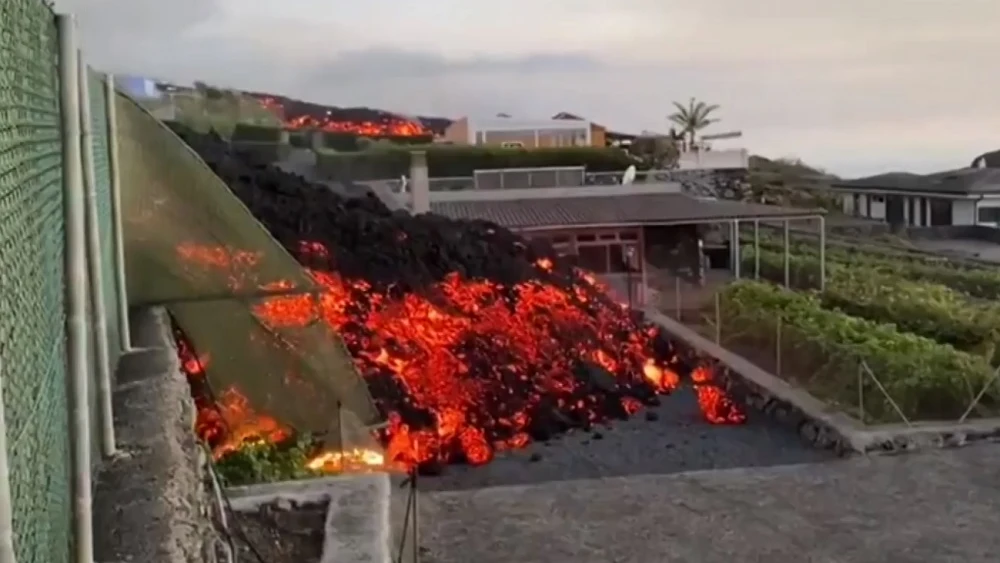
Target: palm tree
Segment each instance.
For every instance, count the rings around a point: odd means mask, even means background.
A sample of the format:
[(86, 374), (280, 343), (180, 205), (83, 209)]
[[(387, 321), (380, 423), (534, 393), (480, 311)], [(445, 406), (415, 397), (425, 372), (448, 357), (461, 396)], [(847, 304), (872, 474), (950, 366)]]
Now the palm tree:
[(720, 121), (709, 116), (719, 109), (719, 105), (711, 104), (707, 104), (692, 97), (689, 101), (687, 107), (678, 102), (672, 102), (677, 111), (668, 116), (668, 120), (680, 127), (680, 134), (688, 136), (690, 145), (693, 146), (695, 142), (697, 132), (714, 123)]

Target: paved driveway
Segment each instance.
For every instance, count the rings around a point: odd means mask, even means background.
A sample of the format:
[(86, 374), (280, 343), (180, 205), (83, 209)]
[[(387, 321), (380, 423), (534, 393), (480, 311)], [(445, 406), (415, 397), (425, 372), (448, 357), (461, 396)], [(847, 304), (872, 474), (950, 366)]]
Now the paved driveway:
[(1000, 561), (1000, 445), (984, 444), (953, 450), (928, 452), (895, 457), (857, 458), (812, 464), (553, 482), (462, 491), (428, 492), (421, 496), (421, 542), (429, 551), (427, 561), (434, 563), (659, 563), (663, 562), (718, 563), (768, 562), (773, 563), (971, 563)]

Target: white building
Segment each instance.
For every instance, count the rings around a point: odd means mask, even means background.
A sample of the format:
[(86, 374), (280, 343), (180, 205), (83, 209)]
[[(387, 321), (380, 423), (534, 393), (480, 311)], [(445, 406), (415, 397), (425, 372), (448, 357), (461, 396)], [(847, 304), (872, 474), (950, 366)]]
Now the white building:
[(598, 125), (585, 121), (558, 119), (531, 120), (506, 118), (475, 119), (464, 117), (450, 124), (443, 135), (443, 140), (454, 144), (529, 148), (587, 146), (605, 147), (605, 129)]
[(888, 173), (855, 180), (838, 182), (831, 187), (843, 195), (843, 211), (850, 215), (884, 221), (893, 225), (916, 226), (980, 225), (1000, 228), (1000, 168), (968, 168), (926, 175), (903, 173)]

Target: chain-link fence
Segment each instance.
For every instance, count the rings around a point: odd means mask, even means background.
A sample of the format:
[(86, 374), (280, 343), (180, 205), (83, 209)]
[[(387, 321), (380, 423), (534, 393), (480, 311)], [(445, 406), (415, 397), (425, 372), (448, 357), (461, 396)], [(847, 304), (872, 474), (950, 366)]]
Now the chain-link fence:
[(53, 12), (39, 0), (5, 0), (0, 3), (0, 364), (10, 477), (10, 508), (12, 512), (14, 549), (19, 563), (62, 563), (68, 560), (70, 540), (70, 464), (68, 432), (66, 349), (64, 334), (64, 223), (58, 68), (58, 36)]
[(206, 164), (173, 133), (127, 96), (114, 92), (110, 79), (85, 67), (75, 46), (73, 18), (55, 15), (42, 0), (3, 0), (0, 4), (0, 380), (2, 387), (0, 438), (0, 538), (13, 537), (13, 546), (0, 541), (0, 560), (27, 563), (59, 563), (86, 559), (93, 546), (89, 514), (92, 465), (114, 451), (111, 405), (112, 371), (128, 343), (124, 298), (127, 289), (135, 306), (165, 305), (203, 358), (208, 376), (221, 393), (233, 389), (248, 396), (250, 405), (299, 430), (325, 432), (338, 450), (376, 449), (369, 428), (382, 421), (340, 338), (322, 322), (323, 298), (315, 282), (268, 234)]

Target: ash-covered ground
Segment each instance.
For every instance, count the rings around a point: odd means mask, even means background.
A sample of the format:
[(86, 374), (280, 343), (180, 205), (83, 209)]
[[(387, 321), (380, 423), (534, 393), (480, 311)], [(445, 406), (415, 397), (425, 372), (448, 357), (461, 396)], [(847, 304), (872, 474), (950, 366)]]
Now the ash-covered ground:
[(591, 432), (576, 430), (545, 443), (534, 443), (523, 449), (503, 453), (484, 466), (448, 466), (442, 475), (421, 477), (420, 488), (427, 491), (455, 490), (556, 481), (648, 474), (668, 474), (696, 470), (770, 466), (824, 461), (836, 458), (832, 452), (816, 449), (800, 438), (795, 429), (778, 423), (762, 414), (749, 410), (747, 423), (739, 425), (715, 425), (704, 422), (691, 387), (682, 387), (670, 395), (661, 397), (661, 406), (642, 411), (627, 421), (617, 421), (606, 427), (597, 427)]

